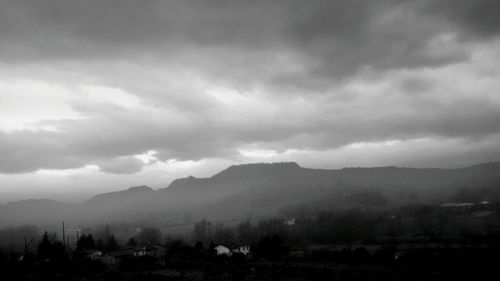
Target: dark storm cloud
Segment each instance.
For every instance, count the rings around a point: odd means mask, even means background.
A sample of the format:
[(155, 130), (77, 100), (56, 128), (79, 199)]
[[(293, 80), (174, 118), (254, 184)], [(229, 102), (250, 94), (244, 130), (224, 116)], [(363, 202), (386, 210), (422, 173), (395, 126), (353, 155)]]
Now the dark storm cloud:
[(403, 79), (400, 83), (400, 86), (403, 92), (411, 94), (416, 94), (420, 93), (425, 92), (431, 89), (435, 86), (435, 81), (431, 80), (433, 79), (418, 77), (408, 77)]
[(462, 0), (443, 0), (437, 1), (427, 0), (423, 11), (431, 14), (435, 14), (444, 18), (454, 24), (458, 25), (457, 28), (460, 33), (466, 37), (486, 37), (484, 38), (497, 37), (500, 33), (500, 1), (492, 0), (460, 1)]
[(81, 159), (81, 155), (70, 149), (57, 134), (46, 132), (21, 131), (13, 134), (0, 131), (0, 155), (2, 155), (2, 159), (0, 162), (0, 171), (4, 173), (15, 173), (36, 171), (41, 168), (47, 168), (60, 169), (80, 167), (85, 159)]
[[(456, 81), (439, 81), (446, 75), (438, 74), (397, 76), (401, 72), (429, 71), (450, 65), (471, 63), (473, 50), (471, 46), (495, 40), (499, 34), (498, 1), (411, 1), (385, 0), (307, 1), (179, 0), (175, 1), (91, 0), (0, 0), (0, 67), (17, 66), (16, 74), (57, 84), (96, 84), (120, 90), (140, 99), (139, 110), (86, 99), (65, 103), (86, 118), (39, 122), (59, 129), (55, 131), (16, 130), (6, 133), (0, 130), (0, 173), (32, 172), (41, 169), (67, 169), (93, 164), (110, 173), (133, 173), (141, 171), (146, 164), (132, 156), (154, 149), (160, 162), (170, 159), (191, 160), (214, 158), (232, 159), (239, 148), (254, 145), (283, 152), (289, 148), (324, 150), (341, 147), (349, 143), (379, 141), (390, 139), (437, 138), (478, 139), (500, 133), (498, 102), (490, 93), (494, 83), (484, 89), (471, 88), (464, 94), (461, 87), (451, 87)], [(237, 91), (236, 98), (244, 100), (231, 104), (231, 97), (214, 98), (203, 91), (211, 85), (192, 86), (199, 81)], [(470, 83), (480, 85), (483, 78), (471, 71)], [(378, 80), (393, 85), (379, 90), (373, 82)], [(55, 74), (48, 78), (36, 73), (55, 69)], [(39, 65), (36, 69), (23, 74), (23, 66)], [(349, 89), (350, 83), (357, 87), (369, 90)], [(100, 94), (107, 95), (109, 89), (102, 89)]]
[[(405, 140), (423, 138), (449, 138), (480, 139), (486, 136), (500, 133), (500, 114), (497, 105), (471, 100), (460, 101), (443, 104), (419, 96), (420, 103), (413, 102), (410, 107), (401, 102), (399, 108), (392, 108), (394, 100), (375, 104), (380, 108), (372, 108), (368, 105), (363, 109), (343, 113), (318, 106), (313, 113), (305, 111), (297, 117), (297, 112), (301, 108), (289, 108), (276, 115), (265, 116), (260, 119), (256, 116), (253, 121), (237, 120), (225, 120), (218, 118), (223, 112), (213, 111), (212, 115), (200, 116), (196, 119), (183, 113), (179, 116), (163, 118), (155, 112), (114, 110), (108, 106), (91, 105), (95, 114), (86, 119), (46, 122), (46, 124), (56, 124), (61, 132), (33, 131), (17, 131), (0, 134), (0, 151), (2, 156), (0, 171), (6, 173), (32, 172), (42, 168), (49, 169), (75, 168), (90, 164), (98, 165), (103, 172), (118, 173), (132, 173), (140, 171), (145, 165), (132, 156), (151, 150), (156, 150), (158, 159), (164, 161), (169, 159), (192, 160), (216, 157), (229, 159), (234, 157), (237, 148), (251, 144), (260, 144), (269, 149), (284, 151), (289, 148), (325, 150), (342, 146), (349, 143), (393, 139)], [(163, 122), (166, 118), (173, 122)], [(265, 123), (266, 119), (274, 122)], [(106, 112), (105, 116), (98, 112)]]
[[(119, 1), (5, 0), (0, 3), (0, 28), (2, 60), (65, 59), (132, 59), (143, 56), (170, 59), (181, 56), (185, 63), (207, 68), (217, 76), (229, 76), (236, 71), (243, 71), (242, 75), (231, 78), (275, 84), (295, 84), (299, 87), (312, 88), (326, 88), (330, 82), (365, 69), (387, 69), (442, 65), (467, 59), (467, 52), (460, 49), (438, 53), (429, 46), (429, 42), (441, 32), (476, 33), (491, 37), (498, 33), (498, 1), (398, 1), (394, 0), (372, 1), (281, 1), (222, 1), (218, 0), (192, 1)], [(256, 56), (265, 61), (287, 50), (292, 53), (304, 69), (296, 72), (264, 73), (265, 77), (260, 77), (255, 70), (261, 70)], [(208, 56), (200, 59), (212, 62), (185, 61), (186, 51), (204, 53)], [(222, 51), (218, 53), (209, 52), (213, 47)]]

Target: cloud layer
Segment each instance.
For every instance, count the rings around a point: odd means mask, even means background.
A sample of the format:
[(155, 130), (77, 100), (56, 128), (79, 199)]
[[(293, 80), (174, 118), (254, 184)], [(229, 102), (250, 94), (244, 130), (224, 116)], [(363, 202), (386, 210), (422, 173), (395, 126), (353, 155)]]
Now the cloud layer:
[[(129, 180), (128, 173), (147, 183), (165, 185), (173, 178), (195, 172), (206, 174), (222, 164), (262, 161), (295, 160), (306, 166), (337, 167), (349, 165), (402, 165), (451, 167), (499, 159), (500, 113), (500, 66), (500, 2), (493, 0), (467, 1), (395, 1), (235, 1), (212, 0), (196, 1), (122, 1), (0, 0), (0, 156), (0, 193), (9, 194), (37, 189), (33, 180), (54, 175), (43, 171), (62, 171), (68, 177), (90, 173), (94, 181), (115, 187)], [(57, 185), (52, 190), (64, 188)]]

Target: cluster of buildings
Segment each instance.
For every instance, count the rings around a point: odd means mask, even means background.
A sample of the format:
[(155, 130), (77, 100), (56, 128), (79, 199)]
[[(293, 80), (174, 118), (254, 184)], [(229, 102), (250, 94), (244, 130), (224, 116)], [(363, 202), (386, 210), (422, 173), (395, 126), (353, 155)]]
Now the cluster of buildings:
[(227, 243), (224, 245), (219, 245), (213, 248), (218, 256), (231, 256), (234, 254), (241, 254), (245, 256), (249, 255), (250, 253), (250, 247), (249, 245), (233, 243)]
[[(109, 252), (104, 253), (98, 250), (88, 250), (84, 252), (85, 256), (92, 261), (101, 263), (110, 269), (116, 269), (120, 262), (124, 259), (136, 257), (151, 257), (155, 258), (158, 264), (164, 265), (167, 251), (166, 246), (157, 244), (153, 244), (153, 245), (137, 247), (131, 247)], [(231, 256), (235, 254), (240, 254), (246, 256), (250, 254), (250, 247), (249, 245), (233, 243), (225, 243), (227, 244), (217, 246), (213, 248), (217, 256)]]
[(164, 245), (154, 244), (153, 245), (138, 247), (131, 247), (109, 252), (104, 253), (98, 250), (91, 250), (85, 251), (85, 256), (93, 261), (99, 262), (111, 269), (115, 269), (123, 258), (142, 257), (147, 256), (155, 258), (159, 264), (163, 264), (165, 259), (166, 252), (166, 248)]

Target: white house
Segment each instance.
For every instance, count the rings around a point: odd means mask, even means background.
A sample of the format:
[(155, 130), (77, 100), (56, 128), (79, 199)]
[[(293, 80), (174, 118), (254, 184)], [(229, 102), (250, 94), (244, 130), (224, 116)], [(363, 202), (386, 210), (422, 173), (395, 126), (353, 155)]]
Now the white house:
[(295, 225), (296, 221), (296, 219), (294, 218), (289, 218), (291, 219), (287, 219), (284, 221), (284, 225), (288, 226), (292, 226)]
[(132, 255), (137, 256), (145, 256), (147, 252), (146, 249), (146, 247), (139, 247), (134, 249), (134, 254)]
[(239, 253), (245, 255), (245, 256), (249, 254), (250, 252), (250, 246), (246, 245), (241, 245), (243, 246), (236, 246), (238, 247), (231, 249), (232, 253)]
[(229, 256), (231, 255), (231, 251), (228, 247), (221, 245), (219, 245), (215, 247), (214, 250), (216, 250), (216, 254), (219, 256), (224, 255)]
[(85, 252), (85, 256), (90, 259), (93, 260), (98, 260), (103, 254), (103, 253), (97, 250), (88, 250), (86, 251)]
[(146, 247), (146, 255), (151, 256), (158, 258), (161, 258), (165, 256), (167, 251), (166, 252), (166, 247), (163, 245), (158, 244), (154, 244)]
[(250, 253), (250, 246), (246, 245), (239, 245), (231, 243), (232, 244), (227, 246), (221, 245), (219, 245), (214, 248), (216, 251), (217, 255), (222, 255), (231, 256), (231, 255), (236, 253), (240, 254), (247, 255)]

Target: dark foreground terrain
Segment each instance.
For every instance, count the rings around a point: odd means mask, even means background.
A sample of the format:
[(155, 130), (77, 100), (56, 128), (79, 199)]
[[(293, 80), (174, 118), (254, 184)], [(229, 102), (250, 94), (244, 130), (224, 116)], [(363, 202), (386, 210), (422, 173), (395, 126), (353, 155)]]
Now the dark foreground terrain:
[(411, 205), (388, 211), (370, 212), (355, 210), (341, 212), (315, 211), (305, 208), (287, 209), (284, 216), (255, 222), (247, 220), (231, 226), (204, 220), (197, 222), (192, 229), (191, 238), (183, 239), (163, 235), (157, 228), (143, 228), (133, 236), (125, 240), (119, 235), (123, 227), (107, 226), (84, 230), (75, 244), (47, 232), (39, 237), (28, 237), (36, 230), (32, 227), (13, 228), (0, 232), (0, 236), (4, 239), (14, 235), (27, 237), (23, 248), (4, 249), (0, 254), (0, 264), (1, 280), (93, 280), (97, 281), (116, 280), (496, 280), (500, 275), (500, 222), (499, 218), (500, 202), (482, 202), (477, 204), (469, 203), (449, 203), (436, 206), (426, 205)]
[(192, 280), (495, 280), (499, 275), (500, 248), (473, 246), (460, 248), (437, 248), (415, 249), (401, 253), (389, 248), (370, 254), (363, 248), (359, 248), (327, 253), (318, 253), (302, 258), (286, 256), (270, 259), (258, 259), (237, 257), (227, 258), (213, 258), (201, 260), (186, 258), (169, 262), (167, 266), (154, 265), (144, 261), (136, 260), (131, 268), (119, 268), (115, 270), (106, 270), (97, 264), (82, 264), (67, 261), (62, 264), (22, 262), (8, 260), (1, 262), (2, 280)]
[(188, 178), (175, 181), (166, 189), (157, 191), (141, 186), (122, 191), (98, 195), (82, 204), (62, 204), (48, 200), (22, 201), (0, 206), (0, 280), (84, 280), (89, 281), (126, 280), (497, 280), (500, 276), (500, 163), (491, 163), (456, 170), (396, 168), (392, 167), (363, 169), (317, 170), (303, 168), (294, 163), (235, 165), (207, 179)]

